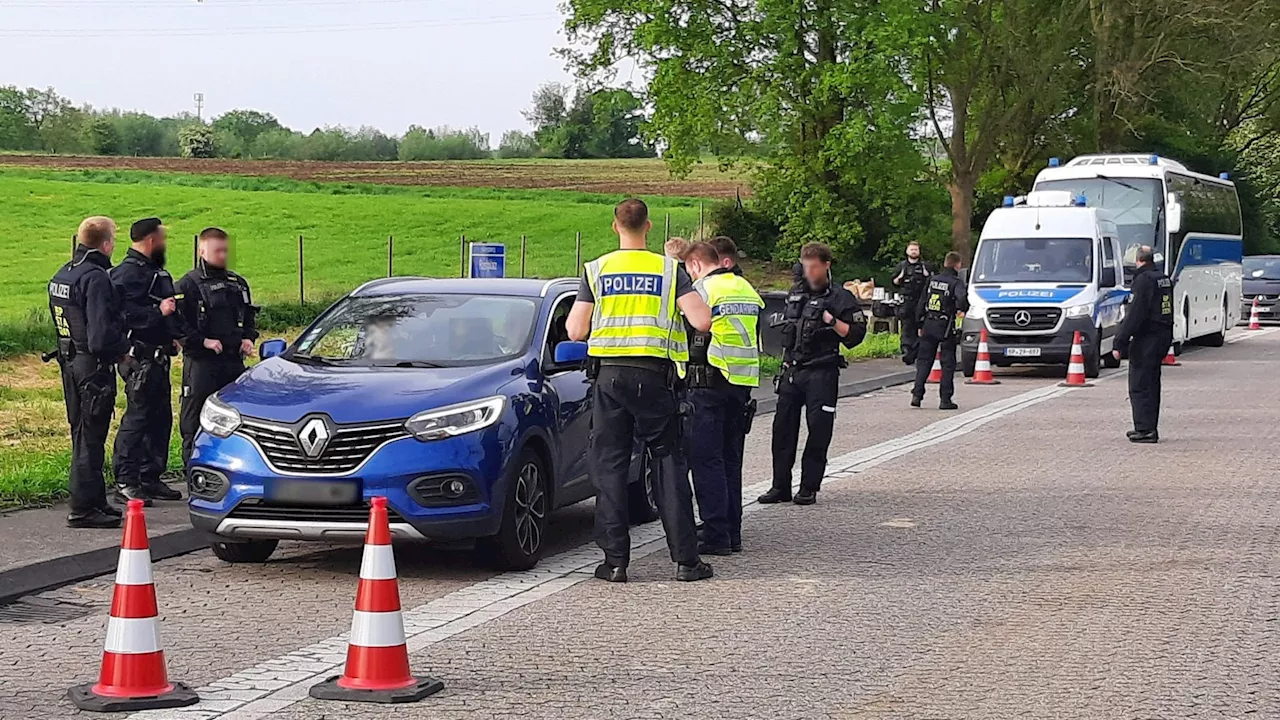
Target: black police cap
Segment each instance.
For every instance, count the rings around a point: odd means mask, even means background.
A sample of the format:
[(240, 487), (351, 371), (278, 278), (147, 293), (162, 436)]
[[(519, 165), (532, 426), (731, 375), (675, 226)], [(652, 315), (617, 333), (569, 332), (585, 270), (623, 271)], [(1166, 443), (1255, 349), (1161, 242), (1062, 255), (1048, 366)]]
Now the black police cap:
[(163, 224), (161, 220), (153, 217), (140, 220), (132, 224), (130, 231), (130, 237), (133, 242), (139, 242), (159, 229)]

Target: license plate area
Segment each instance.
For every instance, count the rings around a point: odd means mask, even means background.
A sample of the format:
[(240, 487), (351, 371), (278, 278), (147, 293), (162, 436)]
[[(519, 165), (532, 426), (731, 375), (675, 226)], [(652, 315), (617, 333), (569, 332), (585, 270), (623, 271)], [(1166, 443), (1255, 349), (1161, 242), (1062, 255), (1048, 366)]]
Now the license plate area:
[(276, 479), (267, 488), (266, 499), (269, 503), (278, 504), (316, 506), (348, 506), (361, 504), (361, 487), (359, 481), (347, 480), (340, 481), (324, 480)]
[(1010, 347), (1005, 349), (1004, 353), (1006, 357), (1017, 357), (1021, 358), (1040, 357), (1042, 353), (1042, 349), (1038, 347)]

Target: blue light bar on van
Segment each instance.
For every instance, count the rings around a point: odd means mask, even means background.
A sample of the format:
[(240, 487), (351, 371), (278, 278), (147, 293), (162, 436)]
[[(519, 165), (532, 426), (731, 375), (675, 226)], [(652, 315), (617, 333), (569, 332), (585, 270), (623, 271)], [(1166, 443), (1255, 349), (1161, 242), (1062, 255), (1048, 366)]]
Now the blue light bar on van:
[(1150, 156), (1149, 161), (1151, 165), (1159, 165), (1159, 156), (1154, 154)]
[(1229, 180), (1230, 178), (1229, 173), (1227, 172), (1223, 172), (1218, 176), (1223, 180)]
[(1015, 197), (1013, 196), (1006, 195), (1003, 199), (1002, 207), (1008, 208), (1015, 206)]
[(1049, 160), (1049, 168), (1055, 168), (1060, 167), (1061, 163), (1060, 158), (1056, 157), (1051, 157)]
[(1076, 207), (1087, 207), (1087, 197), (1082, 194), (1073, 197), (1073, 202)]

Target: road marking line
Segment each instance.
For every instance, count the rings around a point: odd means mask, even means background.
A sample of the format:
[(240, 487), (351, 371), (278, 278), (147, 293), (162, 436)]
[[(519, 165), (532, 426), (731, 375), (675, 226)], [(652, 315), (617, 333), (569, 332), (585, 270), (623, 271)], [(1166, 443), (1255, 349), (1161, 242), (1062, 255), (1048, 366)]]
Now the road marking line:
[[(411, 654), (590, 579), (593, 568), (600, 560), (600, 553), (593, 541), (545, 560), (534, 570), (506, 573), (462, 588), (403, 613), (407, 646)], [(197, 689), (202, 701), (188, 708), (139, 712), (129, 716), (130, 720), (259, 720), (307, 698), (310, 686), (341, 672), (347, 655), (347, 632), (263, 662)], [(842, 455), (829, 461), (826, 480), (837, 482), (905, 455), (966, 435), (993, 421), (1076, 390), (1051, 385), (1006, 398), (936, 422), (910, 434)], [(632, 528), (633, 560), (647, 556), (666, 547), (660, 522)], [(771, 482), (760, 482), (744, 488), (744, 515), (763, 509), (753, 498), (771, 487)], [(1120, 375), (1114, 372), (1101, 380)]]
[(1280, 327), (1271, 327), (1259, 330), (1244, 330), (1227, 338), (1225, 342), (1228, 344), (1234, 344), (1249, 339), (1262, 337), (1280, 331)]

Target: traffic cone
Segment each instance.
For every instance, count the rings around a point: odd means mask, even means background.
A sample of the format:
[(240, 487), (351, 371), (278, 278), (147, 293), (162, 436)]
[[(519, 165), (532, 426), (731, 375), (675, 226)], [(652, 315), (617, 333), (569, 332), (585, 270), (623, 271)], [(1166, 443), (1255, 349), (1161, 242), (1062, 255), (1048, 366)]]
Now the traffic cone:
[(1255, 297), (1252, 304), (1251, 313), (1248, 329), (1252, 331), (1255, 330), (1262, 330), (1259, 315), (1259, 302), (1257, 297)]
[(199, 699), (195, 692), (181, 683), (170, 683), (160, 639), (158, 613), (144, 512), (144, 500), (129, 500), (101, 668), (98, 682), (69, 688), (68, 697), (78, 709), (93, 712), (122, 712), (183, 707), (195, 704)]
[(1181, 366), (1181, 363), (1177, 359), (1173, 345), (1171, 345), (1161, 364), (1164, 366)]
[(930, 384), (937, 384), (941, 382), (943, 372), (941, 362), (941, 351), (940, 348), (936, 354), (934, 363), (928, 376), (926, 382)]
[(443, 683), (432, 678), (411, 675), (399, 598), (397, 577), (389, 527), (386, 497), (374, 497), (372, 501), (344, 673), (310, 688), (310, 696), (316, 699), (380, 703), (400, 703), (415, 702), (443, 690)]
[(1068, 387), (1093, 387), (1087, 381), (1084, 364), (1081, 332), (1075, 331), (1073, 337), (1073, 342), (1066, 380), (1059, 386)]
[(981, 330), (973, 378), (965, 382), (968, 384), (992, 385), (1001, 383), (994, 378), (991, 367), (988, 343), (988, 333), (985, 327)]

